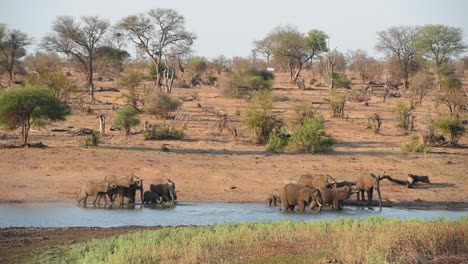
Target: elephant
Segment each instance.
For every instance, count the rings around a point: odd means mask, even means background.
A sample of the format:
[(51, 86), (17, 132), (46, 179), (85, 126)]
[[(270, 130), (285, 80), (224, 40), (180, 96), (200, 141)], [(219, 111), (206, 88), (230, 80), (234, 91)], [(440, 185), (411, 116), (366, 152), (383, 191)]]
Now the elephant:
[[(379, 211), (383, 210), (382, 209), (382, 202), (380, 188), (380, 181), (382, 178), (375, 175), (371, 173), (371, 174), (362, 175), (357, 177), (355, 183), (356, 181), (356, 188), (360, 191), (361, 195), (361, 200), (364, 201), (364, 191), (366, 191), (368, 198), (368, 200), (367, 205), (370, 206), (372, 202), (373, 190), (376, 189), (379, 199)], [(358, 192), (357, 198), (359, 201), (359, 194)]]
[(94, 196), (95, 198), (93, 202), (93, 205), (95, 205), (97, 200), (99, 205), (101, 198), (104, 198), (105, 203), (107, 206), (107, 200), (105, 196), (107, 194), (113, 190), (115, 190), (117, 186), (116, 184), (106, 182), (102, 182), (88, 181), (88, 182), (84, 184), (81, 188), (77, 201), (79, 205), (83, 200), (83, 204), (86, 205), (86, 201), (88, 196)]
[(319, 208), (317, 209), (320, 213), (322, 206), (323, 202), (321, 197), (320, 190), (304, 185), (290, 183), (285, 185), (281, 193), (280, 194), (280, 198), (282, 202), (282, 207), (284, 211), (290, 210), (294, 211), (295, 206), (298, 205), (300, 212), (304, 212), (306, 204), (310, 204), (312, 209), (317, 204)]
[(141, 200), (143, 203), (143, 179), (132, 174), (129, 176), (124, 176), (118, 177), (114, 175), (109, 175), (105, 177), (105, 181), (111, 183), (118, 185), (115, 189), (108, 193), (110, 200), (114, 203), (115, 197), (118, 193), (121, 199), (120, 204), (123, 205), (124, 197), (129, 197), (129, 203), (135, 203), (136, 190), (140, 191)]
[(146, 204), (150, 203), (154, 203), (156, 204), (158, 200), (159, 196), (155, 193), (150, 191), (145, 191), (143, 196), (144, 198), (143, 203)]
[(279, 204), (281, 204), (281, 200), (279, 196), (275, 194), (270, 194), (267, 199), (267, 200), (269, 204), (270, 207), (273, 203), (273, 205), (276, 206)]
[(304, 174), (306, 175), (301, 175), (297, 181), (297, 184), (306, 185), (317, 189), (334, 186), (336, 184), (336, 180), (332, 177), (330, 175), (324, 174), (313, 175), (309, 174)]
[(342, 209), (342, 201), (345, 200), (349, 199), (350, 195), (358, 191), (355, 187), (344, 186), (342, 187), (337, 187), (329, 188), (325, 187), (320, 189), (320, 192), (323, 202), (324, 205), (332, 205), (332, 209), (334, 210), (338, 210)]
[(177, 198), (177, 196), (175, 192), (175, 183), (171, 180), (168, 179), (166, 183), (152, 184), (150, 186), (150, 191), (156, 194), (157, 196), (162, 198), (162, 202), (175, 202)]
[(342, 187), (346, 186), (351, 187), (356, 185), (356, 182), (344, 181), (338, 181), (337, 183), (336, 181), (335, 187)]

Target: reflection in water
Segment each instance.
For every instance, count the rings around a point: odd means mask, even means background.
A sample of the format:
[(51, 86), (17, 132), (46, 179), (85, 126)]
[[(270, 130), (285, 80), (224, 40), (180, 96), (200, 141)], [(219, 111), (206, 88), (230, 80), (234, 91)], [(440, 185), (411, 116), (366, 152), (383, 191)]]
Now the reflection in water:
[(72, 203), (8, 203), (0, 204), (0, 227), (75, 227), (79, 226), (92, 227), (108, 227), (134, 225), (141, 226), (167, 226), (190, 225), (204, 225), (218, 223), (238, 223), (248, 221), (275, 221), (285, 219), (300, 221), (310, 221), (328, 219), (335, 219), (340, 217), (363, 218), (373, 216), (378, 216), (406, 218), (434, 219), (440, 217), (458, 219), (464, 216), (468, 216), (468, 210), (453, 211), (441, 210), (420, 210), (396, 208), (383, 208), (382, 212), (371, 210), (367, 208), (362, 208), (347, 206), (343, 211), (331, 211), (326, 209), (319, 213), (314, 211), (302, 213), (296, 212), (281, 212), (278, 207), (273, 207), (263, 204), (217, 203), (184, 203), (180, 202), (174, 207), (164, 208), (164, 206), (145, 205), (139, 204), (122, 206), (115, 204), (93, 206), (89, 204), (85, 206)]

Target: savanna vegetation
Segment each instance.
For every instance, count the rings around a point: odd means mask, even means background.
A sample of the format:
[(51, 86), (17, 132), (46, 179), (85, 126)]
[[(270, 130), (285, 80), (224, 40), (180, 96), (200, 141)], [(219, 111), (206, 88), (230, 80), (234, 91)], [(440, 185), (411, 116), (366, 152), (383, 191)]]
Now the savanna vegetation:
[(378, 218), (362, 219), (341, 218), (333, 221), (299, 222), (286, 221), (236, 224), (219, 224), (214, 226), (169, 228), (153, 231), (144, 231), (82, 243), (70, 246), (59, 246), (49, 250), (33, 260), (34, 263), (207, 263), (310, 263), (328, 262), (349, 263), (461, 263), (467, 258), (468, 244), (466, 240), (468, 233), (468, 223), (466, 217), (458, 221), (440, 219), (431, 221)]

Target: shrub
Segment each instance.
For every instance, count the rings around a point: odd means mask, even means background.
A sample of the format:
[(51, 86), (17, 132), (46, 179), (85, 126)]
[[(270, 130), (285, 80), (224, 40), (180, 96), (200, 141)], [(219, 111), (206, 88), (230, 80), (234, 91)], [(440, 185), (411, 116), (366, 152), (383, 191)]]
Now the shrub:
[(82, 144), (86, 147), (91, 146), (98, 146), (98, 145), (100, 142), (100, 136), (93, 130), (92, 130), (90, 135), (88, 135), (82, 140)]
[(367, 129), (368, 128), (372, 128), (375, 134), (377, 134), (380, 132), (380, 128), (382, 123), (382, 119), (380, 117), (377, 113), (375, 113), (368, 117)]
[(125, 130), (127, 136), (128, 135), (130, 134), (131, 127), (133, 127), (139, 124), (140, 124), (140, 120), (138, 116), (138, 112), (135, 108), (129, 107), (125, 107), (118, 110), (113, 120), (113, 127)]
[(443, 134), (448, 135), (449, 135), (450, 139), (450, 145), (453, 147), (457, 146), (458, 144), (459, 137), (465, 132), (465, 129), (460, 119), (452, 116), (448, 117), (445, 117), (438, 120), (434, 123), (434, 126), (440, 130)]
[(335, 117), (344, 117), (344, 109), (346, 101), (346, 96), (341, 94), (335, 93), (329, 97), (324, 100), (327, 101), (331, 107), (332, 109), (332, 116)]
[(266, 150), (269, 152), (279, 153), (284, 151), (285, 147), (288, 145), (289, 137), (290, 136), (286, 131), (282, 131), (278, 133), (272, 133), (269, 137), (267, 146)]
[(334, 85), (335, 87), (340, 88), (347, 88), (347, 89), (351, 88), (352, 83), (344, 74), (334, 73), (333, 72)]
[(182, 103), (177, 99), (169, 94), (157, 91), (150, 93), (146, 96), (145, 104), (145, 108), (148, 113), (156, 115), (157, 117), (167, 119), (171, 114), (179, 109)]
[(358, 89), (354, 90), (354, 89), (349, 93), (349, 97), (352, 102), (365, 102), (369, 101), (369, 97), (367, 94), (366, 89)]
[(231, 75), (229, 79), (229, 87), (223, 91), (224, 95), (229, 97), (240, 98), (246, 97), (250, 98), (256, 91), (265, 90), (269, 90), (272, 88), (274, 76), (271, 72), (265, 71), (259, 71), (253, 68), (247, 69), (242, 69)]
[(313, 153), (324, 152), (330, 150), (334, 140), (326, 135), (322, 121), (316, 117), (307, 117), (303, 122), (293, 133), (289, 141), (292, 148), (297, 151), (309, 153)]
[(410, 153), (427, 153), (431, 150), (429, 148), (424, 141), (422, 136), (418, 135), (412, 135), (402, 144), (401, 148), (403, 152)]
[(300, 104), (302, 105), (296, 106), (293, 108), (294, 112), (294, 114), (292, 118), (292, 124), (293, 128), (296, 128), (302, 125), (307, 118), (313, 118), (317, 117), (318, 118), (322, 121), (322, 116), (318, 113), (316, 109), (315, 109), (310, 105), (304, 104)]
[(178, 130), (173, 127), (160, 126), (156, 125), (150, 130), (145, 132), (144, 136), (145, 140), (168, 140), (172, 139), (176, 140), (181, 139), (185, 136), (183, 132)]
[(410, 105), (407, 105), (401, 102), (398, 102), (392, 110), (393, 114), (397, 121), (397, 126), (406, 129), (404, 130), (412, 129), (412, 125), (410, 124), (412, 120), (411, 117), (413, 109), (414, 111), (414, 106)]
[(273, 105), (272, 96), (270, 91), (260, 91), (255, 94), (252, 100), (248, 106), (243, 117), (242, 122), (252, 134), (254, 143), (259, 144), (263, 144), (267, 143), (270, 134), (281, 130), (283, 123), (278, 117), (273, 114), (272, 109)]

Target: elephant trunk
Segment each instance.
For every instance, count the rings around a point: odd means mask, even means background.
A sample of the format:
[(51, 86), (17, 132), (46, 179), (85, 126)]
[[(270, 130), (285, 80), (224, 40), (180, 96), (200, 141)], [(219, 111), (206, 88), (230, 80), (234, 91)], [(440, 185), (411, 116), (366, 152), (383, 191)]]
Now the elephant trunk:
[(379, 211), (383, 210), (382, 209), (382, 202), (380, 189), (380, 185), (379, 180), (377, 180), (376, 185), (376, 189), (379, 199)]

